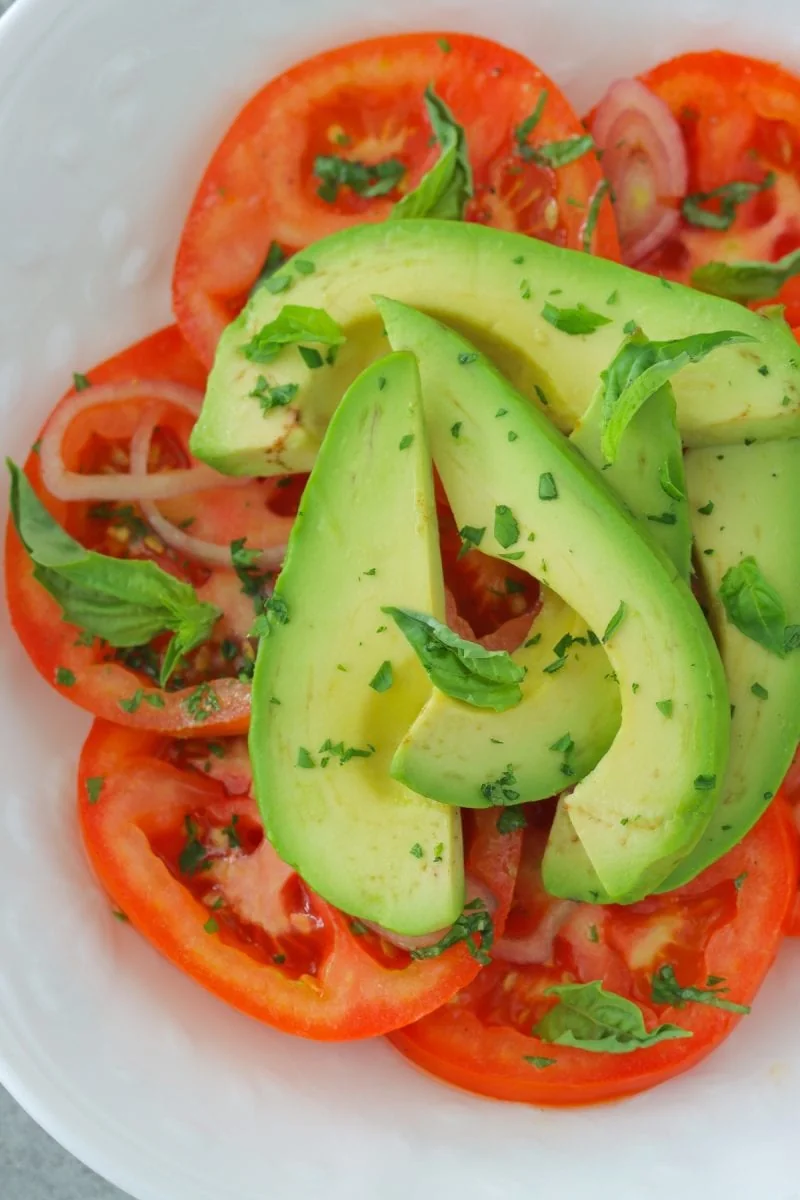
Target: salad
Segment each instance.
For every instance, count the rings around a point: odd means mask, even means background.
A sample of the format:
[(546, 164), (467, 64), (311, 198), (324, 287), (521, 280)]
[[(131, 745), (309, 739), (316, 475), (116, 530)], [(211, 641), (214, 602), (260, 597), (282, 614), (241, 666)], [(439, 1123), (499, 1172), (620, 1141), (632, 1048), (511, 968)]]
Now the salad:
[(611, 87), (581, 120), (553, 81), (519, 53), (473, 35), (423, 33), (373, 39), (317, 55), (270, 82), (245, 106), (211, 157), (182, 231), (172, 284), (175, 324), (74, 375), (21, 467), (10, 461), (11, 513), (6, 544), (7, 597), (13, 625), (34, 666), (55, 689), (96, 718), (79, 757), (76, 810), (87, 853), (114, 913), (217, 998), (284, 1032), (327, 1042), (387, 1036), (402, 1055), (437, 1077), (483, 1095), (538, 1104), (586, 1104), (641, 1091), (686, 1070), (717, 1048), (747, 1013), (785, 935), (799, 934), (797, 823), (800, 781), (800, 542), (791, 530), (800, 497), (800, 141), (800, 80), (776, 65), (718, 51), (686, 54)]

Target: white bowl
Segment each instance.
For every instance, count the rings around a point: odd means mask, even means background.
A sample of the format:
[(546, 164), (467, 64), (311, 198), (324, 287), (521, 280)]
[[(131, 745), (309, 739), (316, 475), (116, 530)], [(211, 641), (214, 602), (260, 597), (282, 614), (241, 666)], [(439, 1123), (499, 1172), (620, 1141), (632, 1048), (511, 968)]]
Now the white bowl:
[[(140, 1200), (318, 1200), (500, 1200), (587, 1193), (595, 1200), (797, 1197), (797, 1113), (800, 1108), (800, 945), (786, 945), (754, 1009), (721, 1050), (691, 1074), (623, 1104), (579, 1111), (549, 1111), (489, 1102), (441, 1086), (410, 1067), (384, 1043), (325, 1047), (285, 1037), (226, 1009), (157, 956), (136, 934), (116, 921), (85, 865), (73, 812), (74, 766), (88, 721), (38, 679), (6, 625), (0, 651), (2, 797), (0, 807), (0, 1079), (37, 1120), (72, 1152)], [(485, 33), (527, 52), (559, 82), (582, 111), (613, 76), (638, 71), (680, 49), (722, 47), (776, 57), (800, 68), (800, 30), (793, 0), (757, 5), (750, 0), (496, 0), (81, 0), (20, 0), (0, 25), (0, 418), (3, 450), (19, 458), (71, 374), (170, 320), (168, 282), (179, 229), (206, 157), (243, 101), (271, 75), (310, 52), (381, 31), (433, 27)]]

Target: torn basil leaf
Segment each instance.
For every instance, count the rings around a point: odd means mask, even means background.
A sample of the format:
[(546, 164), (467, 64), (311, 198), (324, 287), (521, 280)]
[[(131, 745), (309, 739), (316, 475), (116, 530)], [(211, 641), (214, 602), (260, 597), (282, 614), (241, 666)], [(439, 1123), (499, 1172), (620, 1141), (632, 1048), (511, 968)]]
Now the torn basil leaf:
[(570, 1046), (596, 1053), (628, 1053), (668, 1040), (692, 1037), (692, 1032), (672, 1024), (662, 1024), (648, 1032), (642, 1011), (635, 1003), (603, 988), (600, 980), (583, 984), (565, 984), (548, 988), (544, 994), (558, 996), (558, 1003), (546, 1013), (533, 1029), (534, 1035), (544, 1041), (559, 1045)]
[(473, 194), (473, 179), (464, 129), (456, 120), (448, 107), (429, 85), (424, 94), (425, 105), (434, 136), (440, 147), (440, 156), (436, 163), (423, 177), (416, 188), (396, 203), (391, 214), (391, 219), (403, 219), (427, 217), (450, 220), (462, 220), (467, 202)]

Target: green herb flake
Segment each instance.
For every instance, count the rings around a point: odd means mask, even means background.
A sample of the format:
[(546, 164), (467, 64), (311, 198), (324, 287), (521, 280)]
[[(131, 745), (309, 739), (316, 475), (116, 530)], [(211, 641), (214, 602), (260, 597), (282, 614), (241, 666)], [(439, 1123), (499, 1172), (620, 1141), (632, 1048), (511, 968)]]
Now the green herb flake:
[(221, 710), (221, 704), (218, 696), (212, 685), (206, 682), (196, 687), (184, 702), (187, 711), (194, 721), (201, 722), (209, 719)]
[(441, 38), (437, 38), (437, 44), (443, 53), (450, 53), (452, 48), (451, 45), (447, 39), (443, 37), (439, 37)]
[(697, 508), (697, 512), (703, 515), (710, 515), (713, 513), (715, 506), (713, 501), (708, 501), (706, 504)]
[(752, 684), (750, 691), (758, 698), (764, 700), (768, 699), (769, 691), (758, 682)]
[(461, 430), (463, 426), (463, 422), (460, 421), (455, 423), (451, 427), (450, 432), (452, 437), (457, 440), (460, 436)]
[(144, 696), (144, 689), (138, 688), (129, 698), (118, 699), (118, 704), (121, 709), (127, 713), (134, 714), (138, 711)]
[(205, 848), (198, 838), (198, 829), (191, 816), (187, 815), (184, 819), (184, 824), (186, 835), (186, 842), (179, 856), (178, 865), (182, 874), (192, 876), (201, 871), (209, 870), (212, 864)]
[[(651, 996), (653, 1003), (681, 1009), (689, 1003), (699, 1003), (719, 1008), (731, 1012), (745, 1014), (750, 1013), (750, 1007), (727, 1000), (723, 997), (731, 989), (713, 985), (705, 988), (693, 986), (684, 987), (678, 984), (674, 967), (669, 964), (665, 964), (653, 975)], [(715, 985), (723, 984), (724, 979), (719, 977), (710, 977), (715, 979)]]
[(600, 938), (598, 930), (596, 925), (592, 924), (589, 928), (587, 936), (589, 941), (595, 944), (599, 943)]
[(496, 825), (497, 830), (500, 834), (505, 835), (509, 834), (527, 827), (527, 820), (524, 811), (521, 807), (504, 807), (497, 820)]
[(210, 917), (204, 924), (203, 928), (207, 934), (215, 934), (219, 932), (219, 924), (215, 917)]
[(393, 670), (390, 660), (385, 660), (381, 665), (371, 680), (369, 685), (375, 692), (380, 693), (385, 692), (391, 688), (393, 684)]
[(414, 440), (414, 434), (405, 434), (401, 439), (399, 443), (399, 449), (403, 450), (411, 446)]
[(591, 200), (586, 220), (583, 226), (581, 237), (581, 247), (584, 252), (591, 254), (594, 234), (598, 220), (602, 203), (609, 191), (609, 182), (603, 178), (596, 188)]
[(296, 765), (298, 768), (309, 769), (314, 768), (316, 764), (306, 747), (300, 746), (298, 750)]
[(73, 387), (76, 392), (81, 392), (91, 387), (91, 382), (86, 375), (78, 372), (74, 372), (72, 377), (73, 379)]
[(476, 527), (465, 525), (458, 532), (462, 542), (458, 557), (459, 558), (463, 557), (470, 549), (478, 547), (481, 543), (486, 531), (486, 527)]
[(273, 275), (264, 280), (262, 285), (266, 290), (272, 294), (279, 294), (289, 289), (292, 284), (292, 278), (288, 275)]
[(540, 643), (542, 636), (541, 632), (534, 635), (528, 639), (524, 642), (523, 648), (528, 648), (536, 645)]
[(424, 852), (423, 848), (420, 843), (415, 843), (410, 850), (410, 854), (416, 858), (421, 860), (424, 856)]
[(567, 659), (565, 656), (561, 656), (543, 668), (543, 673), (554, 674), (561, 670), (566, 665)]
[(700, 791), (706, 791), (714, 789), (716, 786), (716, 775), (703, 775), (701, 774), (696, 777), (693, 784), (695, 790)]
[(519, 525), (509, 507), (503, 504), (495, 506), (494, 529), (494, 538), (505, 550), (519, 541), (520, 531)]
[(337, 199), (340, 188), (347, 187), (357, 195), (367, 198), (383, 196), (394, 190), (406, 174), (406, 167), (399, 159), (390, 158), (378, 163), (371, 164), (337, 155), (318, 155), (314, 161), (313, 174), (321, 181), (316, 193), (327, 203), (334, 203)]
[(593, 333), (601, 327), (611, 323), (611, 319), (600, 314), (593, 312), (580, 303), (573, 308), (560, 308), (547, 301), (543, 307), (541, 315), (547, 322), (560, 331), (570, 335), (588, 335)]
[[(747, 181), (734, 181), (706, 192), (698, 192), (687, 195), (681, 205), (682, 215), (688, 223), (697, 227), (719, 231), (728, 231), (736, 218), (738, 206), (773, 186), (776, 180), (775, 172), (769, 171), (762, 181), (758, 183)], [(719, 207), (704, 207), (711, 202)]]
[(292, 265), (297, 272), (302, 275), (309, 275), (314, 273), (316, 269), (315, 265), (312, 261), (305, 259), (295, 259)]
[(461, 915), (453, 925), (435, 945), (410, 950), (411, 957), (417, 960), (437, 957), (453, 945), (464, 942), (471, 956), (482, 965), (487, 965), (491, 960), (488, 952), (494, 940), (494, 928), (491, 915), (480, 898), (467, 903)]
[(441, 863), (443, 860), (445, 847), (443, 842), (439, 842), (434, 848), (433, 857), (433, 864)]
[(73, 671), (60, 665), (56, 670), (55, 677), (56, 682), (59, 686), (72, 687), (76, 682), (76, 677)]
[(709, 262), (695, 269), (691, 277), (691, 284), (699, 290), (742, 303), (748, 303), (755, 300), (774, 299), (789, 280), (800, 274), (800, 250), (795, 250), (785, 255), (776, 262), (743, 260), (730, 262), (722, 261)]
[(457, 357), (459, 365), (468, 365), (473, 363), (479, 359), (479, 353), (472, 351), (474, 352), (460, 352)]
[(99, 799), (105, 783), (105, 777), (101, 776), (86, 777), (85, 784), (88, 802), (93, 805), (97, 803)]
[(606, 300), (606, 305), (614, 305), (618, 303), (619, 299), (619, 293), (615, 288), (609, 295)]
[(558, 498), (558, 489), (553, 474), (549, 472), (540, 474), (538, 486), (538, 496), (540, 500), (545, 501), (553, 500)]
[(659, 514), (646, 514), (646, 519), (651, 522), (666, 525), (675, 525), (677, 522), (677, 516), (674, 512), (666, 511)]
[(258, 375), (254, 388), (248, 393), (251, 398), (257, 399), (264, 415), (272, 411), (276, 408), (288, 406), (298, 391), (298, 385), (294, 383), (279, 385), (270, 385), (264, 375)]
[(557, 1059), (541, 1056), (533, 1056), (523, 1055), (522, 1060), (538, 1070), (545, 1069), (557, 1063)]
[[(266, 324), (246, 343), (239, 347), (245, 358), (254, 363), (265, 364), (272, 363), (286, 346), (297, 345), (302, 353), (311, 349), (304, 344), (308, 342), (329, 347), (340, 346), (347, 338), (339, 325), (324, 309), (308, 306), (284, 304), (276, 318)], [(314, 364), (322, 366), (322, 358), (318, 351), (313, 351)], [(275, 277), (267, 281), (267, 288), (274, 282)]]
[(668, 699), (664, 700), (656, 701), (656, 708), (661, 712), (664, 717), (668, 718), (672, 718), (674, 705), (672, 699)]
[(626, 606), (624, 601), (620, 601), (617, 609), (610, 619), (601, 640), (603, 644), (607, 643), (619, 627), (626, 613)]

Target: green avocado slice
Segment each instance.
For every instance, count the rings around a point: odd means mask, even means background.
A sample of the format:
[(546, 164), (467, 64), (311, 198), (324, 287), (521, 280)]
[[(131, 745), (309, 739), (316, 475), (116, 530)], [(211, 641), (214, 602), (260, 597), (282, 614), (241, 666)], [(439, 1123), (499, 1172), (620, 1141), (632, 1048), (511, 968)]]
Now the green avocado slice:
[[(459, 525), (489, 526), (497, 504), (506, 505), (519, 525), (519, 545), (526, 549), (519, 566), (542, 579), (604, 639), (605, 648), (620, 682), (622, 726), (608, 753), (566, 799), (567, 812), (604, 886), (616, 900), (631, 901), (652, 891), (698, 840), (712, 813), (726, 764), (730, 724), (727, 691), (718, 652), (698, 604), (672, 564), (587, 463), (545, 416), (515, 391), (486, 358), (454, 331), (394, 300), (376, 300), (393, 348), (413, 351), (420, 365), (426, 419), (433, 455)], [(673, 699), (674, 719), (664, 720), (654, 705), (666, 694)], [(508, 429), (518, 436), (509, 442)]]
[(406, 935), (422, 935), (453, 924), (463, 909), (465, 891), (459, 810), (423, 798), (389, 778), (389, 764), (398, 742), (429, 696), (430, 683), (408, 642), (380, 609), (393, 603), (444, 617), (444, 600), (430, 453), (422, 419), (417, 368), (410, 354), (395, 354), (373, 365), (356, 381), (338, 407), (309, 479), (260, 642), (254, 679), (249, 745), (256, 795), (267, 835), (277, 851), (317, 893), (344, 911)]
[[(571, 437), (588, 460), (603, 473), (603, 479), (639, 520), (640, 525), (668, 556), (681, 576), (688, 581), (690, 576), (692, 540), (683, 453), (676, 421), (676, 408), (671, 386), (666, 385), (648, 399), (627, 427), (615, 463), (607, 465), (601, 450), (602, 420), (602, 394), (598, 395)], [(568, 812), (566, 798), (559, 800), (543, 860), (543, 878), (548, 889), (555, 895), (585, 900), (594, 903), (611, 900), (573, 827)], [(672, 719), (672, 705), (669, 697), (663, 697), (657, 708), (663, 719)], [(573, 703), (583, 712), (591, 701), (584, 694), (576, 694)]]
[(719, 594), (724, 574), (746, 557), (755, 557), (761, 572), (784, 601), (787, 625), (800, 626), (800, 540), (775, 534), (800, 512), (800, 441), (791, 441), (691, 451), (685, 456), (698, 570), (709, 605), (709, 618), (721, 651), (732, 707), (731, 752), (719, 803), (697, 846), (674, 870), (659, 890), (682, 886), (740, 841), (755, 823), (777, 791), (795, 753), (800, 735), (800, 654), (796, 650), (779, 657), (732, 625)]
[[(589, 640), (587, 624), (553, 592), (545, 588), (542, 606), (533, 623), (528, 641), (512, 655), (514, 662), (527, 669), (522, 703), (501, 713), (473, 707), (436, 690), (399, 745), (390, 766), (393, 776), (424, 796), (462, 807), (487, 807), (497, 801), (483, 790), (504, 773), (509, 761), (514, 764), (516, 804), (548, 798), (586, 775), (607, 751), (620, 725), (619, 689), (603, 647)], [(569, 663), (569, 671), (558, 667), (562, 657)]]
[[(528, 671), (523, 703), (502, 713), (480, 712), (436, 690), (399, 746), (392, 763), (392, 774), (419, 793), (446, 803), (470, 807), (489, 805), (483, 785), (500, 776), (509, 760), (515, 763), (517, 803), (541, 800), (574, 785), (596, 766), (611, 744), (620, 724), (619, 690), (605, 652), (589, 634), (586, 624), (552, 592), (545, 588), (542, 608), (533, 624), (529, 640), (511, 657)], [(603, 471), (603, 480), (639, 518), (648, 536), (661, 545), (686, 580), (690, 577), (691, 539), (681, 441), (677, 430), (675, 402), (671, 387), (665, 386), (648, 399), (627, 427), (615, 463), (607, 465), (601, 452), (602, 394), (598, 394), (569, 439), (596, 469)], [(553, 670), (563, 654), (569, 657), (570, 671)]]
[[(674, 382), (682, 439), (689, 446), (739, 442), (745, 438), (774, 439), (800, 435), (800, 352), (785, 323), (768, 319), (734, 303), (646, 275), (615, 263), (463, 221), (405, 220), (353, 227), (302, 251), (303, 275), (290, 260), (250, 301), (222, 336), (191, 445), (193, 454), (225, 473), (263, 475), (311, 470), (325, 428), (341, 394), (366, 364), (385, 353), (385, 338), (371, 298), (376, 291), (408, 303), (459, 329), (487, 355), (524, 396), (540, 404), (562, 431), (570, 432), (592, 398), (600, 374), (612, 360), (631, 321), (645, 329), (650, 338), (663, 340), (726, 329), (749, 333), (757, 342), (724, 347), (707, 359), (682, 371)], [(341, 326), (345, 339), (335, 355), (303, 357), (298, 346), (289, 345), (268, 365), (248, 360), (242, 349), (264, 326), (276, 318), (285, 304), (323, 309)], [(259, 377), (278, 390), (282, 401), (263, 413), (259, 399)], [(298, 386), (290, 400), (286, 385)]]

